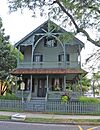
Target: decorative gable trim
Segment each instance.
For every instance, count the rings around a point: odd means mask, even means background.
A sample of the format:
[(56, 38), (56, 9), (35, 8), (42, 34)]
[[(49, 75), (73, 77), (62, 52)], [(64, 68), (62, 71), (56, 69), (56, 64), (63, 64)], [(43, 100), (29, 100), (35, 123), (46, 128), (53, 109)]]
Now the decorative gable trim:
[[(42, 30), (41, 28), (44, 28), (45, 27), (45, 23), (46, 25), (49, 21), (50, 22), (58, 26), (59, 28), (59, 25), (58, 25), (52, 21), (50, 20), (48, 20), (46, 21), (38, 27), (31, 32), (19, 41), (15, 44), (15, 47), (18, 47), (20, 44), (24, 46), (25, 43), (25, 47), (27, 45), (33, 45), (31, 44), (35, 41), (34, 40), (35, 35), (40, 35), (41, 37), (42, 32), (40, 32), (40, 28)], [(75, 36), (72, 41), (75, 41), (71, 43), (72, 42), (70, 42), (66, 44), (72, 45), (76, 45), (80, 44), (82, 49), (83, 46), (84, 48), (84, 43), (77, 38)], [(60, 30), (59, 34), (64, 33), (70, 33), (68, 32), (62, 28), (60, 26)]]

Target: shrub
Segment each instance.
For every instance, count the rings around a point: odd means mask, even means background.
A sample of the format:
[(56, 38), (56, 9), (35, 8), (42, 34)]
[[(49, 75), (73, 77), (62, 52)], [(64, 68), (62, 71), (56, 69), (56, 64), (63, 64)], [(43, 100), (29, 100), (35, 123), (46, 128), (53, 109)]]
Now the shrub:
[(0, 99), (11, 100), (19, 100), (21, 98), (16, 97), (16, 96), (13, 92), (13, 94), (6, 93), (8, 94), (0, 96)]
[(81, 96), (79, 99), (80, 103), (81, 102), (94, 103), (100, 103), (100, 99), (95, 98), (91, 97), (87, 97)]
[(68, 95), (64, 94), (63, 96), (62, 94), (61, 100), (64, 104), (65, 103), (69, 101), (70, 99)]

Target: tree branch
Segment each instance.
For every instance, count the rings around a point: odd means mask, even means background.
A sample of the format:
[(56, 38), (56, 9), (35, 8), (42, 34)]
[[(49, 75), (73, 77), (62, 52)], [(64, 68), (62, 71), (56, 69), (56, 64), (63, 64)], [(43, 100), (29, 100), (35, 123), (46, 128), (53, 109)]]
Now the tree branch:
[(96, 41), (91, 38), (87, 32), (88, 31), (84, 31), (86, 30), (80, 28), (80, 31), (78, 31), (82, 33), (86, 35), (84, 36), (86, 36), (88, 41), (89, 41), (95, 45), (99, 47), (100, 47), (100, 40)]
[(75, 21), (73, 17), (66, 9), (60, 2), (61, 1), (57, 0), (53, 2), (56, 3), (57, 3), (62, 10), (71, 20), (75, 27), (77, 31), (77, 33), (82, 33), (86, 36), (88, 41), (89, 41), (95, 45), (99, 47), (100, 47), (100, 40), (96, 41), (92, 39), (89, 35), (83, 28), (79, 28), (79, 27)]
[(96, 7), (90, 6), (87, 7), (96, 11), (100, 14), (100, 10)]
[(77, 30), (78, 33), (79, 28), (71, 14), (69, 13), (59, 1), (60, 0), (56, 0), (56, 2), (62, 10), (62, 11), (68, 15), (66, 16), (70, 16), (69, 17), (73, 23), (74, 25)]

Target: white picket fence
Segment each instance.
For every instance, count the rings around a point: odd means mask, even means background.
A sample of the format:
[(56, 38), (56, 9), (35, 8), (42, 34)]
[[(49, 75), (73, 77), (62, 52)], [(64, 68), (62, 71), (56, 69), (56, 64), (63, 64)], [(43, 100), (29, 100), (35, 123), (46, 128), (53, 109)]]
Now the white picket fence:
[(54, 112), (61, 113), (76, 114), (100, 114), (100, 104), (94, 103), (90, 103), (74, 102), (69, 102), (65, 103), (58, 101), (43, 101), (45, 102), (37, 101), (39, 102), (34, 101), (26, 102), (28, 101), (24, 102), (23, 102), (20, 100), (0, 100), (0, 110), (19, 110), (26, 111), (41, 112)]

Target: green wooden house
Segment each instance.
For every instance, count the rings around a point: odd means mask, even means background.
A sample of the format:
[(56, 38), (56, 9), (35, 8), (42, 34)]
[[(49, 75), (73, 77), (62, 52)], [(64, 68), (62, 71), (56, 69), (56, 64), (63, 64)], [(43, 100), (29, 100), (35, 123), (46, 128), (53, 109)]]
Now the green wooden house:
[[(11, 72), (11, 73), (19, 78), (16, 79), (20, 79), (25, 83), (25, 87), (23, 91), (24, 97), (27, 100), (36, 99), (40, 99), (40, 100), (44, 99), (48, 100), (49, 99), (59, 99), (62, 94), (66, 93), (70, 94), (72, 99), (74, 99), (76, 95), (81, 94), (77, 92), (77, 88), (76, 87), (79, 80), (82, 75), (84, 75), (85, 71), (81, 69), (81, 51), (84, 46), (84, 43), (78, 39), (74, 37), (69, 33), (65, 30), (57, 25), (53, 22), (49, 20), (48, 20), (27, 35), (14, 45), (24, 56), (24, 60), (20, 62), (19, 53), (18, 56), (17, 68)], [(21, 94), (20, 84), (17, 91), (17, 95), (22, 95)]]

